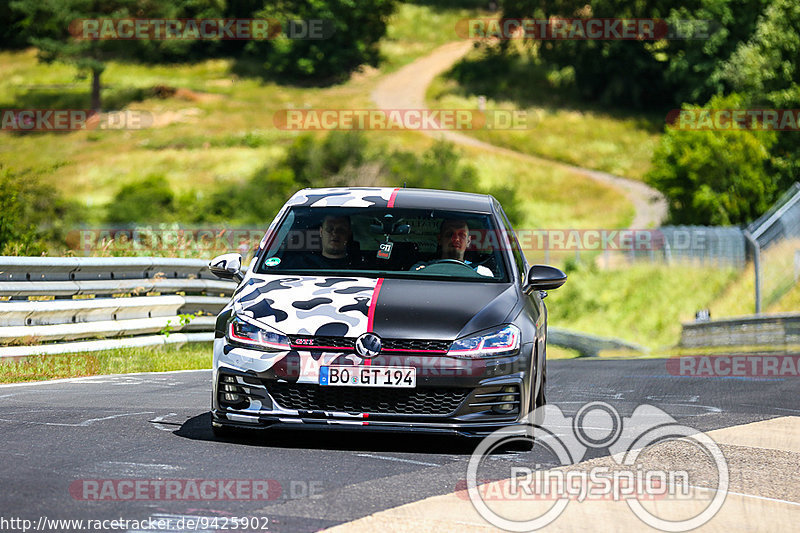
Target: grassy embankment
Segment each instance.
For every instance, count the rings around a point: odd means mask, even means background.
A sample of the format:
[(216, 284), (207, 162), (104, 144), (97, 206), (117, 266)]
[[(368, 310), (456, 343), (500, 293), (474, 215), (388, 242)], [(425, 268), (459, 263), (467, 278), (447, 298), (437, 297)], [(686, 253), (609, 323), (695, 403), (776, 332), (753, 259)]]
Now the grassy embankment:
[[(487, 74), (487, 80), (481, 79), (481, 67), (476, 67), (474, 87), (464, 87), (454, 80), (452, 71), (437, 77), (428, 89), (427, 97), (428, 105), (433, 108), (477, 109), (479, 95), (486, 97), (486, 110), (520, 110), (526, 112), (525, 129), (484, 129), (465, 132), (481, 140), (526, 154), (602, 171), (640, 181), (651, 167), (651, 156), (660, 139), (665, 117), (650, 114), (608, 109), (598, 105), (590, 105), (570, 96), (571, 91), (558, 87), (556, 83), (547, 79), (548, 74), (513, 64), (506, 80), (496, 80)], [(469, 53), (465, 59), (471, 62), (479, 61), (483, 53), (479, 48)]]
[(211, 343), (193, 343), (181, 346), (173, 345), (143, 348), (114, 350), (73, 354), (34, 356), (12, 360), (0, 360), (0, 382), (5, 383), (36, 381), (93, 375), (199, 369), (211, 368)]

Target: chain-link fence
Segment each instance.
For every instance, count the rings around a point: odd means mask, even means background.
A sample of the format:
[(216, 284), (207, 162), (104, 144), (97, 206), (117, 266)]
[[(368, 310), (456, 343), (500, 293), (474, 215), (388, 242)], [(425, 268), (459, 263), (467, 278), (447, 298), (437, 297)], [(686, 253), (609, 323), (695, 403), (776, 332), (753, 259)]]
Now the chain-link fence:
[(756, 314), (775, 304), (800, 281), (800, 183), (795, 183), (769, 211), (744, 229), (732, 226), (666, 226), (651, 230), (542, 230), (544, 237), (539, 239), (539, 248), (525, 251), (532, 262), (560, 263), (566, 260), (581, 262), (593, 262), (602, 268), (615, 268), (643, 261), (662, 264), (689, 264), (711, 267), (743, 269), (752, 261), (755, 276), (748, 281), (755, 286), (754, 295)]
[[(668, 263), (677, 262), (688, 262), (708, 266), (743, 268), (746, 263), (746, 246), (745, 238), (741, 229), (737, 227), (683, 226), (665, 226), (656, 230), (662, 237), (657, 257)], [(641, 257), (641, 252), (637, 253)]]
[[(593, 262), (602, 268), (614, 268), (644, 261), (661, 264), (687, 264), (712, 267), (743, 269), (747, 261), (746, 240), (742, 229), (738, 227), (692, 226), (666, 226), (650, 230), (547, 230), (549, 238), (544, 239), (542, 249), (524, 249), (529, 261), (559, 264), (568, 259), (579, 263)], [(614, 239), (603, 239), (604, 234), (617, 233)], [(595, 234), (600, 234), (599, 238), (591, 239)], [(569, 238), (574, 233), (577, 238)]]

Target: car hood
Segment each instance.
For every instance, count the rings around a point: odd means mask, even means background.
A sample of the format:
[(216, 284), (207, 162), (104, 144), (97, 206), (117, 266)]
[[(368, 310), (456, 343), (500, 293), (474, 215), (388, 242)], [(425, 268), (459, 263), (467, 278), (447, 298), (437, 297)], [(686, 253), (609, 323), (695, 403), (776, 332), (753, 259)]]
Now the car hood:
[(233, 304), (234, 312), (262, 323), (288, 335), (317, 335), (355, 337), (371, 330), (383, 338), (409, 338), (439, 340), (451, 340), (464, 335), (504, 323), (517, 304), (517, 294), (513, 285), (506, 283), (492, 283), (393, 279), (383, 278), (283, 276), (253, 276), (247, 280), (235, 295)]

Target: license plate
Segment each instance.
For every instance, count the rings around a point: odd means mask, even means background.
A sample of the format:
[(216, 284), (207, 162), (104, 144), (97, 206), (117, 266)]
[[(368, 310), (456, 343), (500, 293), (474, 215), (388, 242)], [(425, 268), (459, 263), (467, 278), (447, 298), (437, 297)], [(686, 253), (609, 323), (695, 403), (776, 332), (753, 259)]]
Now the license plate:
[(387, 367), (365, 366), (321, 366), (319, 374), (319, 384), (326, 386), (386, 387), (399, 388), (416, 388), (416, 367)]

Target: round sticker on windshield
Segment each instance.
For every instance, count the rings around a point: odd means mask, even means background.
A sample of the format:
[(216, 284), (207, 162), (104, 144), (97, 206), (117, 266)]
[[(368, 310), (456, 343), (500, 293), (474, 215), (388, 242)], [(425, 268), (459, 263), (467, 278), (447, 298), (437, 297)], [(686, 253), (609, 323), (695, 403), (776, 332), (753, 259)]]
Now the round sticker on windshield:
[(264, 263), (266, 267), (273, 267), (278, 265), (281, 261), (282, 260), (278, 257), (273, 257), (266, 259)]

